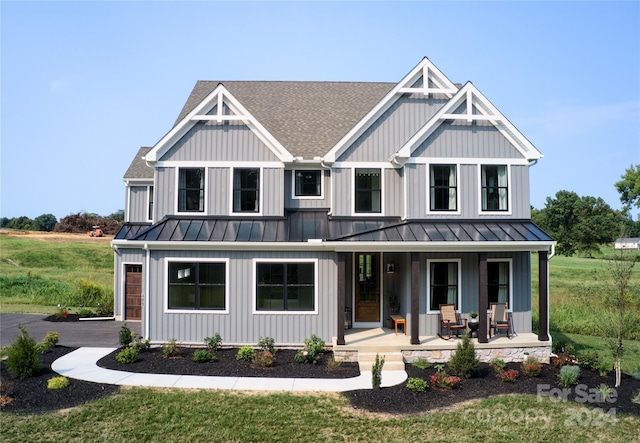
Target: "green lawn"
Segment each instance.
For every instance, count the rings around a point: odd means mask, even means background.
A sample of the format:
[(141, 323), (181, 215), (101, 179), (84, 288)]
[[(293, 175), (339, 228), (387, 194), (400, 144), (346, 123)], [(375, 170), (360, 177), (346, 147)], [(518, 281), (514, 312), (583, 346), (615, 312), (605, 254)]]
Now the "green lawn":
[(595, 441), (626, 442), (637, 441), (640, 418), (636, 417), (607, 415), (573, 403), (553, 403), (547, 399), (539, 402), (532, 396), (511, 396), (482, 400), (448, 411), (431, 412), (413, 416), (382, 417), (353, 410), (346, 399), (336, 394), (254, 394), (218, 391), (159, 390), (136, 388), (64, 412), (19, 416), (3, 413), (2, 422), (3, 442), (31, 441), (36, 434), (38, 442), (83, 442), (87, 441), (128, 442), (182, 441), (187, 442), (308, 442), (365, 441), (388, 442), (433, 441), (439, 442), (506, 441), (555, 441), (572, 442)]

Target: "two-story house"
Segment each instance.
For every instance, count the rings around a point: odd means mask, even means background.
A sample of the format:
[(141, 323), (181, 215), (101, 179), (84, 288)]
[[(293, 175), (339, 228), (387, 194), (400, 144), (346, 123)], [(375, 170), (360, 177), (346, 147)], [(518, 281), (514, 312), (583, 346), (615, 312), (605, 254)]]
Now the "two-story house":
[[(314, 333), (339, 347), (348, 343), (349, 328), (372, 329), (387, 327), (388, 300), (396, 298), (408, 331), (407, 348), (425, 346), (439, 331), (439, 304), (452, 303), (464, 318), (472, 311), (481, 312), (478, 342), (491, 349), (485, 313), (491, 302), (508, 302), (512, 327), (520, 347), (540, 348), (547, 356), (551, 345), (548, 333), (548, 259), (556, 243), (530, 220), (529, 170), (543, 155), (470, 83), (456, 85), (426, 58), (397, 83), (273, 81), (198, 81), (173, 126), (153, 147), (139, 149), (126, 174), (126, 223), (112, 243), (115, 253), (115, 314), (123, 320), (141, 320), (142, 335), (154, 342), (198, 343), (219, 331), (227, 344), (254, 344), (263, 336), (273, 337), (278, 344), (298, 345)], [(540, 272), (538, 335), (532, 333), (532, 257), (537, 257)]]

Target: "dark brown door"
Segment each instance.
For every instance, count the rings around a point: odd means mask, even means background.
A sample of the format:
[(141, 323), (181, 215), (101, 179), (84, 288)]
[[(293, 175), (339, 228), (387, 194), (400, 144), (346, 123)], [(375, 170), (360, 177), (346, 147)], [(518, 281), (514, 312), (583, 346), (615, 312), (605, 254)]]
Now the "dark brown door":
[(141, 320), (141, 309), (142, 287), (142, 265), (125, 265), (125, 319), (130, 320)]
[(356, 258), (355, 262), (356, 266), (355, 272), (357, 276), (355, 292), (355, 322), (361, 322), (365, 323), (380, 322), (380, 278), (379, 274), (380, 258), (380, 253), (365, 253), (361, 254), (356, 254)]

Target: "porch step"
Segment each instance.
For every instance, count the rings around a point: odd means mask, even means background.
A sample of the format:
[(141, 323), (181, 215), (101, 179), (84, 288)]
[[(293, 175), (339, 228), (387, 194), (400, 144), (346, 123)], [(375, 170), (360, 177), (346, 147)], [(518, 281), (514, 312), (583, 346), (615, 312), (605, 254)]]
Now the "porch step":
[(381, 359), (384, 357), (385, 361), (382, 370), (384, 371), (399, 370), (405, 370), (405, 366), (402, 353), (398, 350), (390, 352), (358, 352), (358, 360), (360, 371), (371, 371), (377, 355), (379, 355)]

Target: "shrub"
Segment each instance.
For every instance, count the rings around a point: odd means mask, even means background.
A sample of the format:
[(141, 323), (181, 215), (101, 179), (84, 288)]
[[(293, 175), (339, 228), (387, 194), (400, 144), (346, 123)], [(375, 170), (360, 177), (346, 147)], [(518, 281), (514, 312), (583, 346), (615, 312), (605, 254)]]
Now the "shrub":
[(525, 360), (521, 365), (521, 369), (524, 376), (529, 377), (537, 377), (540, 373), (542, 369), (542, 365), (536, 357), (532, 356), (528, 356)]
[(636, 404), (640, 404), (640, 391), (637, 391), (631, 398), (631, 402)]
[(341, 366), (342, 362), (342, 360), (336, 360), (334, 354), (331, 354), (330, 358), (327, 361), (326, 365), (326, 369), (330, 371), (337, 369)]
[(637, 380), (640, 380), (640, 371), (635, 371), (632, 375), (633, 378)]
[(252, 363), (256, 366), (264, 368), (272, 366), (274, 361), (274, 356), (272, 352), (265, 350), (254, 352), (252, 359)]
[(577, 359), (577, 363), (581, 368), (593, 370), (599, 370), (601, 363), (599, 354), (593, 350), (586, 350), (578, 353)]
[(204, 341), (206, 345), (211, 352), (214, 352), (219, 349), (221, 345), (223, 340), (220, 334), (216, 332), (213, 337), (205, 337)]
[(9, 373), (12, 378), (24, 379), (38, 374), (41, 370), (41, 366), (37, 344), (33, 338), (29, 336), (25, 326), (20, 325), (21, 334), (16, 339), (9, 347), (7, 351), (6, 365)]
[(42, 341), (37, 345), (37, 349), (39, 354), (43, 354), (50, 351), (54, 347), (56, 346), (59, 341), (59, 334), (54, 331), (48, 331)]
[(78, 311), (78, 316), (82, 318), (90, 317), (94, 315), (94, 311), (90, 309), (86, 308), (83, 308)]
[(217, 357), (208, 349), (198, 349), (193, 353), (192, 360), (193, 361), (198, 363), (213, 362), (217, 361)]
[(426, 358), (422, 357), (418, 357), (420, 358), (415, 359), (412, 365), (415, 367), (423, 370), (427, 369), (431, 367), (431, 363), (428, 362)]
[(64, 305), (58, 304), (57, 307), (55, 314), (55, 317), (60, 318), (64, 318), (68, 317), (69, 313), (68, 309)]
[(374, 390), (380, 390), (381, 386), (381, 372), (385, 362), (385, 358), (380, 358), (378, 354), (376, 354), (375, 362), (372, 367), (372, 386)]
[(305, 339), (305, 343), (304, 348), (300, 350), (295, 354), (294, 358), (296, 362), (303, 363), (311, 363), (316, 364), (324, 350), (325, 342), (316, 335), (312, 334), (311, 338)]
[(414, 392), (424, 392), (426, 391), (428, 387), (428, 382), (420, 378), (409, 378), (407, 382), (407, 389), (408, 389)]
[(240, 347), (236, 355), (236, 359), (238, 360), (251, 361), (253, 357), (254, 353), (254, 351), (253, 347), (249, 346), (243, 346), (241, 347)]
[(139, 358), (139, 354), (138, 350), (134, 347), (126, 347), (116, 354), (116, 360), (123, 364), (128, 364), (135, 363)]
[(553, 359), (553, 363), (555, 367), (559, 369), (567, 365), (572, 366), (576, 364), (576, 360), (572, 355), (568, 354), (560, 353)]
[(569, 387), (576, 384), (578, 379), (580, 375), (580, 368), (577, 366), (571, 366), (567, 365), (562, 367), (558, 375), (559, 379), (559, 384), (563, 387)]
[(258, 340), (257, 347), (261, 350), (270, 352), (271, 354), (275, 354), (275, 340), (271, 337), (260, 337), (259, 342)]
[(131, 330), (129, 328), (125, 322), (121, 327), (119, 331), (119, 342), (121, 346), (128, 346), (131, 342), (133, 338), (133, 334)]
[(474, 372), (479, 366), (479, 361), (476, 357), (475, 352), (475, 347), (468, 333), (465, 333), (461, 342), (457, 343), (456, 351), (451, 358), (448, 364), (448, 366), (453, 373), (458, 376), (464, 378), (471, 378)]
[(461, 377), (452, 376), (448, 375), (444, 369), (444, 365), (440, 364), (436, 366), (437, 372), (430, 377), (430, 384), (437, 387), (441, 389), (450, 390), (457, 386), (461, 380)]
[(174, 358), (178, 356), (179, 354), (179, 348), (178, 346), (175, 338), (172, 338), (167, 344), (163, 344), (162, 347), (162, 352), (164, 357), (167, 358)]
[(134, 333), (132, 339), (128, 346), (131, 347), (135, 348), (139, 353), (148, 351), (151, 347), (149, 339), (143, 340), (141, 336), (136, 336)]
[(519, 374), (517, 370), (512, 369), (508, 369), (506, 370), (497, 372), (497, 376), (501, 381), (506, 382), (510, 382), (515, 383)]
[(497, 373), (504, 370), (506, 366), (506, 362), (501, 359), (495, 358), (491, 360), (490, 364), (494, 369)]
[(52, 390), (59, 389), (63, 389), (69, 386), (69, 381), (67, 377), (62, 376), (58, 376), (52, 378), (47, 381), (47, 388)]

